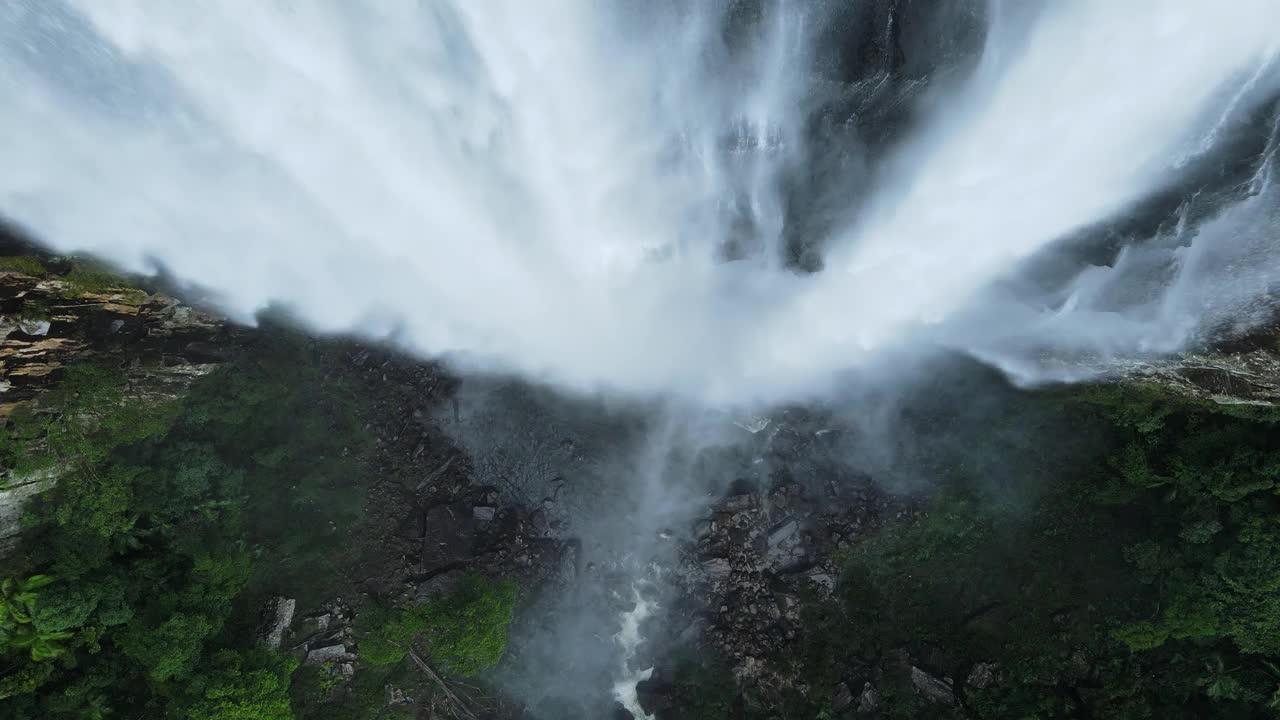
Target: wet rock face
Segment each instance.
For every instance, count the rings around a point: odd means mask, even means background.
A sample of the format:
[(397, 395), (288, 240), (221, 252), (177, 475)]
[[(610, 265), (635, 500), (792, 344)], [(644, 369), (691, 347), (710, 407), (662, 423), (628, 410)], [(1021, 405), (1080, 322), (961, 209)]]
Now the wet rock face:
[[(693, 538), (681, 556), (679, 572), (685, 595), (697, 603), (706, 622), (701, 639), (718, 647), (742, 686), (763, 699), (791, 690), (811, 691), (788, 663), (777, 661), (801, 647), (806, 629), (800, 614), (806, 599), (830, 597), (838, 575), (837, 552), (879, 525), (879, 518), (893, 510), (894, 503), (866, 477), (841, 475), (835, 466), (825, 464), (835, 435), (845, 431), (828, 427), (823, 418), (802, 413), (776, 419), (759, 467), (766, 468), (755, 483), (739, 483), (695, 522), (689, 537)], [(835, 691), (844, 709), (857, 706), (861, 684)]]
[(1256, 330), (1236, 339), (1215, 344), (1211, 348), (1178, 354), (1173, 357), (1123, 362), (1116, 375), (1117, 380), (1155, 383), (1192, 397), (1224, 404), (1246, 404), (1268, 406), (1280, 406), (1280, 324), (1273, 324)]
[(360, 591), (387, 601), (414, 601), (451, 588), (463, 576), (470, 573), (513, 579), (526, 588), (570, 582), (577, 568), (575, 540), (559, 531), (540, 491), (536, 496), (512, 493), (494, 484), (472, 455), (444, 432), (441, 425), (453, 422), (458, 381), (440, 366), (377, 348), (352, 346), (347, 371), (370, 405), (368, 429), (376, 445), (369, 474), (379, 479), (370, 490), (368, 515), (370, 523), (360, 540), (368, 559), (361, 567)]
[(802, 132), (803, 156), (783, 169), (781, 184), (785, 213), (785, 261), (796, 269), (808, 272), (820, 271), (833, 229), (851, 221), (859, 211), (858, 198), (866, 197), (878, 167), (886, 160), (886, 151), (908, 136), (920, 118), (927, 116), (930, 91), (969, 71), (979, 57), (986, 35), (988, 3), (971, 0), (936, 0), (932, 2), (905, 2), (901, 0), (873, 0), (869, 2), (821, 3), (815, 6), (816, 24), (815, 53), (808, 77), (811, 104)]

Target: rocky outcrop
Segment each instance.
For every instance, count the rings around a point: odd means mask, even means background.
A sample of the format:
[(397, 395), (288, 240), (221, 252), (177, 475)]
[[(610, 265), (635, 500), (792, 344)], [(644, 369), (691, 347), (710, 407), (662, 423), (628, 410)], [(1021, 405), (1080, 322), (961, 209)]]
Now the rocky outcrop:
[(0, 268), (0, 416), (6, 416), (21, 404), (36, 400), (42, 392), (59, 382), (60, 370), (73, 363), (90, 361), (108, 363), (125, 370), (135, 396), (160, 399), (177, 397), (196, 378), (209, 372), (226, 358), (232, 346), (232, 331), (213, 315), (192, 308), (171, 297), (127, 287), (86, 287), (71, 279), (54, 275), (39, 276)]
[[(24, 408), (37, 413), (43, 411), (42, 396), (61, 381), (64, 369), (76, 363), (94, 363), (120, 369), (128, 381), (127, 394), (133, 399), (156, 402), (178, 398), (194, 380), (214, 370), (236, 347), (236, 331), (216, 317), (164, 294), (140, 289), (105, 271), (33, 252), (26, 255), (0, 257), (0, 423)], [(24, 506), (32, 497), (55, 486), (59, 471), (54, 467), (28, 477), (10, 477), (6, 469), (0, 489), (0, 554), (13, 547), (21, 530), (20, 519)]]
[(954, 684), (950, 678), (937, 676), (917, 666), (912, 665), (910, 669), (911, 682), (919, 695), (926, 700), (932, 703), (950, 705), (955, 703)]
[[(727, 660), (740, 685), (765, 698), (787, 691), (813, 692), (791, 664), (776, 660), (800, 649), (805, 629), (801, 615), (805, 599), (830, 596), (838, 573), (838, 552), (878, 525), (880, 516), (892, 511), (893, 501), (885, 496), (866, 478), (850, 478), (848, 483), (831, 484), (779, 475), (768, 479), (769, 489), (734, 493), (722, 498), (694, 528), (695, 543), (682, 555), (681, 575), (687, 596), (700, 599), (708, 622), (704, 633)], [(857, 706), (860, 698), (844, 683), (832, 693), (841, 709)], [(803, 442), (791, 441), (783, 452), (808, 453)], [(780, 424), (779, 431), (815, 435), (812, 431)], [(785, 458), (775, 458), (778, 467), (788, 467)]]
[(51, 489), (56, 483), (57, 477), (56, 470), (46, 469), (32, 475), (19, 478), (6, 478), (6, 482), (0, 490), (0, 555), (7, 553), (17, 544), (22, 528), (22, 514), (27, 503), (36, 496)]
[(275, 650), (280, 648), (285, 634), (292, 623), (296, 609), (296, 600), (291, 598), (273, 597), (266, 602), (262, 610), (259, 628), (259, 642), (268, 648)]
[(1280, 324), (1261, 328), (1235, 340), (1215, 344), (1211, 347), (1167, 357), (1148, 360), (1133, 360), (1122, 362), (1116, 378), (1120, 382), (1134, 381), (1155, 383), (1191, 397), (1223, 404), (1244, 404), (1264, 406), (1280, 406)]

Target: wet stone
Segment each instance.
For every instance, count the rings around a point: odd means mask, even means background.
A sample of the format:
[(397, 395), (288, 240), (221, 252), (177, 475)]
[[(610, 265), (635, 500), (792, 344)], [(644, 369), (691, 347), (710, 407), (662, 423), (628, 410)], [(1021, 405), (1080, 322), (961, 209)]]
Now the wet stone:
[(930, 702), (941, 704), (953, 704), (955, 699), (951, 681), (945, 678), (939, 678), (916, 666), (912, 666), (910, 671), (912, 683), (920, 696)]
[(712, 558), (701, 563), (701, 568), (704, 574), (713, 582), (717, 582), (727, 580), (732, 573), (732, 569), (728, 559), (722, 558)]
[(833, 691), (832, 696), (832, 709), (838, 713), (842, 712), (848, 708), (853, 704), (854, 700), (853, 694), (848, 685), (842, 682), (837, 685)]

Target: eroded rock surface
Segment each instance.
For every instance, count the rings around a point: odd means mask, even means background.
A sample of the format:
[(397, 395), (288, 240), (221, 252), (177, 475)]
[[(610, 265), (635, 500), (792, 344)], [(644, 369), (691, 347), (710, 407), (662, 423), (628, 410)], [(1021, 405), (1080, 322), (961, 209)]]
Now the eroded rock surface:
[(1280, 405), (1280, 325), (1271, 325), (1258, 329), (1239, 339), (1218, 344), (1212, 347), (1164, 358), (1124, 362), (1117, 375), (1119, 380), (1153, 382), (1193, 397), (1224, 404), (1246, 404), (1272, 406)]
[[(699, 627), (700, 640), (714, 646), (729, 665), (740, 688), (750, 688), (755, 696), (777, 698), (781, 692), (797, 691), (807, 694), (816, 690), (787, 663), (777, 661), (803, 647), (805, 627), (801, 614), (807, 600), (831, 596), (839, 572), (837, 552), (874, 530), (885, 516), (899, 511), (906, 501), (889, 498), (869, 477), (843, 477), (834, 479), (821, 460), (841, 431), (832, 429), (820, 418), (804, 413), (782, 413), (769, 424), (772, 433), (761, 451), (758, 478), (720, 498), (690, 530), (692, 541), (681, 555), (680, 577), (686, 592), (707, 622)], [(847, 684), (832, 692), (842, 710), (857, 705), (858, 698)]]
[[(67, 366), (88, 362), (120, 369), (128, 382), (126, 394), (130, 399), (155, 402), (177, 399), (194, 381), (212, 371), (231, 355), (239, 340), (239, 333), (213, 315), (194, 308), (170, 296), (133, 287), (124, 280), (99, 270), (84, 271), (67, 261), (30, 251), (31, 255), (9, 256), (0, 265), (0, 423), (19, 410), (43, 412), (42, 395), (59, 383)], [(0, 492), (0, 554), (16, 545), (23, 508), (31, 498), (55, 486), (60, 470), (55, 466), (21, 478), (5, 472)]]
[(21, 404), (32, 401), (59, 381), (61, 369), (78, 362), (103, 362), (123, 369), (129, 378), (131, 392), (139, 397), (161, 399), (178, 397), (194, 379), (211, 371), (228, 357), (234, 346), (235, 331), (214, 316), (193, 308), (172, 297), (126, 287), (87, 290), (57, 276), (41, 277), (0, 269), (0, 415), (8, 415)]

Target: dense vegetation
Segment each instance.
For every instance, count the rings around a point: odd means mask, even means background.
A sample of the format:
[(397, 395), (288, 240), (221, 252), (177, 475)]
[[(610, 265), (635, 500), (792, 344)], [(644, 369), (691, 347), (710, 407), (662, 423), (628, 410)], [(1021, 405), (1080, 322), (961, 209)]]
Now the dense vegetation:
[[(98, 260), (85, 256), (71, 256), (63, 258), (37, 257), (29, 254), (21, 255), (0, 255), (0, 271), (13, 271), (39, 278), (52, 278), (59, 281), (59, 293), (67, 297), (77, 297), (85, 293), (100, 293), (109, 292), (120, 296), (127, 302), (138, 302), (146, 297), (145, 291), (139, 288), (148, 285), (143, 278), (133, 278), (126, 281), (117, 273)], [(34, 308), (23, 308), (29, 311)]]
[[(1276, 717), (1280, 705), (1280, 413), (1249, 406), (1221, 406), (1174, 396), (1157, 387), (1130, 385), (1012, 394), (976, 434), (965, 414), (946, 410), (927, 419), (932, 438), (966, 438), (962, 452), (925, 449), (907, 460), (933, 482), (922, 512), (893, 521), (849, 550), (835, 599), (809, 602), (803, 624), (804, 654), (774, 661), (796, 663), (812, 689), (760, 717), (831, 718), (832, 689), (844, 682), (856, 696), (867, 682), (876, 688), (882, 716), (893, 718), (1063, 718), (1128, 719)], [(467, 576), (450, 592), (411, 605), (359, 607), (354, 630), (363, 665), (349, 680), (330, 665), (298, 666), (298, 657), (259, 646), (255, 632), (262, 600), (282, 592), (313, 608), (363, 559), (352, 539), (369, 489), (367, 411), (328, 344), (281, 332), (265, 334), (238, 359), (198, 383), (178, 402), (134, 398), (120, 369), (86, 364), (67, 368), (56, 387), (0, 429), (0, 460), (9, 480), (56, 477), (56, 487), (29, 505), (23, 544), (0, 563), (0, 720), (138, 718), (193, 720), (381, 720), (413, 713), (412, 702), (388, 707), (388, 685), (420, 698), (442, 686), (429, 672), (466, 678), (496, 663), (503, 652), (517, 592), (512, 583)], [(678, 718), (726, 719), (739, 692), (723, 664), (685, 657), (673, 669)], [(82, 263), (59, 275), (79, 292), (115, 286), (117, 279)], [(917, 689), (920, 671), (949, 684), (954, 704), (929, 701)], [(0, 266), (45, 273), (37, 261), (0, 257)], [(1056, 434), (1035, 423), (1044, 416), (1059, 418)]]
[[(16, 416), (0, 433), (0, 459), (11, 481), (41, 473), (56, 474), (57, 485), (28, 506), (26, 540), (4, 563), (0, 588), (0, 718), (186, 718), (190, 720), (277, 720), (324, 715), (325, 707), (292, 708), (290, 690), (297, 659), (257, 645), (258, 608), (268, 596), (283, 591), (306, 605), (323, 599), (356, 556), (348, 535), (364, 506), (361, 458), (369, 446), (357, 393), (333, 373), (331, 348), (282, 333), (275, 340), (262, 339), (240, 359), (197, 383), (180, 402), (160, 403), (132, 398), (121, 371), (90, 365), (72, 366), (35, 411)], [(502, 652), (513, 599), (512, 588), (470, 580), (460, 593), (431, 603), (414, 616), (435, 639), (432, 657), (448, 671), (469, 672), (494, 662)], [(384, 672), (356, 686), (374, 710), (382, 709)], [(308, 668), (293, 679), (300, 685), (337, 682)]]
[(420, 639), (426, 640), (429, 654), (439, 668), (461, 676), (470, 676), (497, 663), (506, 645), (506, 628), (511, 622), (516, 596), (516, 587), (511, 581), (494, 581), (478, 576), (467, 576), (455, 589), (408, 608), (394, 609), (370, 607), (358, 617), (357, 635), (364, 659), (376, 665), (387, 665), (402, 661), (414, 648)]
[(252, 559), (242, 537), (243, 472), (225, 463), (212, 443), (198, 441), (196, 428), (177, 424), (178, 407), (150, 405), (127, 397), (124, 376), (104, 368), (75, 366), (49, 399), (47, 412), (16, 419), (5, 444), (15, 473), (56, 472), (58, 487), (33, 503), (27, 522), (33, 525), (22, 554), (10, 560), (13, 587), (31, 589), (6, 600), (9, 612), (3, 646), (9, 669), (3, 678), (4, 714), (9, 717), (97, 717), (116, 712), (211, 717), (212, 698), (251, 690), (226, 686), (237, 681), (280, 685), (289, 668), (278, 659), (227, 649), (205, 653), (226, 622), (232, 602), (248, 581)]
[[(835, 602), (812, 604), (807, 620), (809, 641), (804, 667), (818, 689), (848, 681), (855, 693), (872, 681), (886, 717), (1163, 719), (1275, 717), (1280, 708), (1280, 439), (1275, 416), (1256, 408), (1221, 406), (1169, 396), (1157, 387), (1095, 387), (1068, 395), (1045, 393), (1027, 399), (1076, 418), (1077, 464), (1030, 467), (1024, 485), (1033, 495), (990, 486), (969, 466), (952, 467), (925, 513), (890, 525), (852, 551)], [(957, 705), (929, 703), (912, 684), (912, 666), (953, 683)], [(795, 717), (813, 717), (829, 698), (819, 697), (792, 710)], [(1061, 444), (1025, 428), (1026, 443)], [(1005, 422), (1021, 422), (1015, 411)]]
[(386, 686), (401, 688), (417, 701), (440, 692), (440, 687), (429, 673), (424, 677), (422, 663), (431, 674), (438, 670), (456, 677), (468, 677), (497, 663), (506, 647), (506, 630), (512, 618), (517, 592), (513, 582), (493, 580), (479, 576), (467, 576), (453, 589), (407, 607), (395, 608), (374, 604), (365, 607), (357, 617), (354, 630), (363, 661), (367, 664), (346, 687), (341, 687), (331, 667), (305, 667), (296, 675), (291, 695), (296, 716), (316, 720), (383, 720), (413, 716), (411, 704), (387, 706), (385, 694)]

